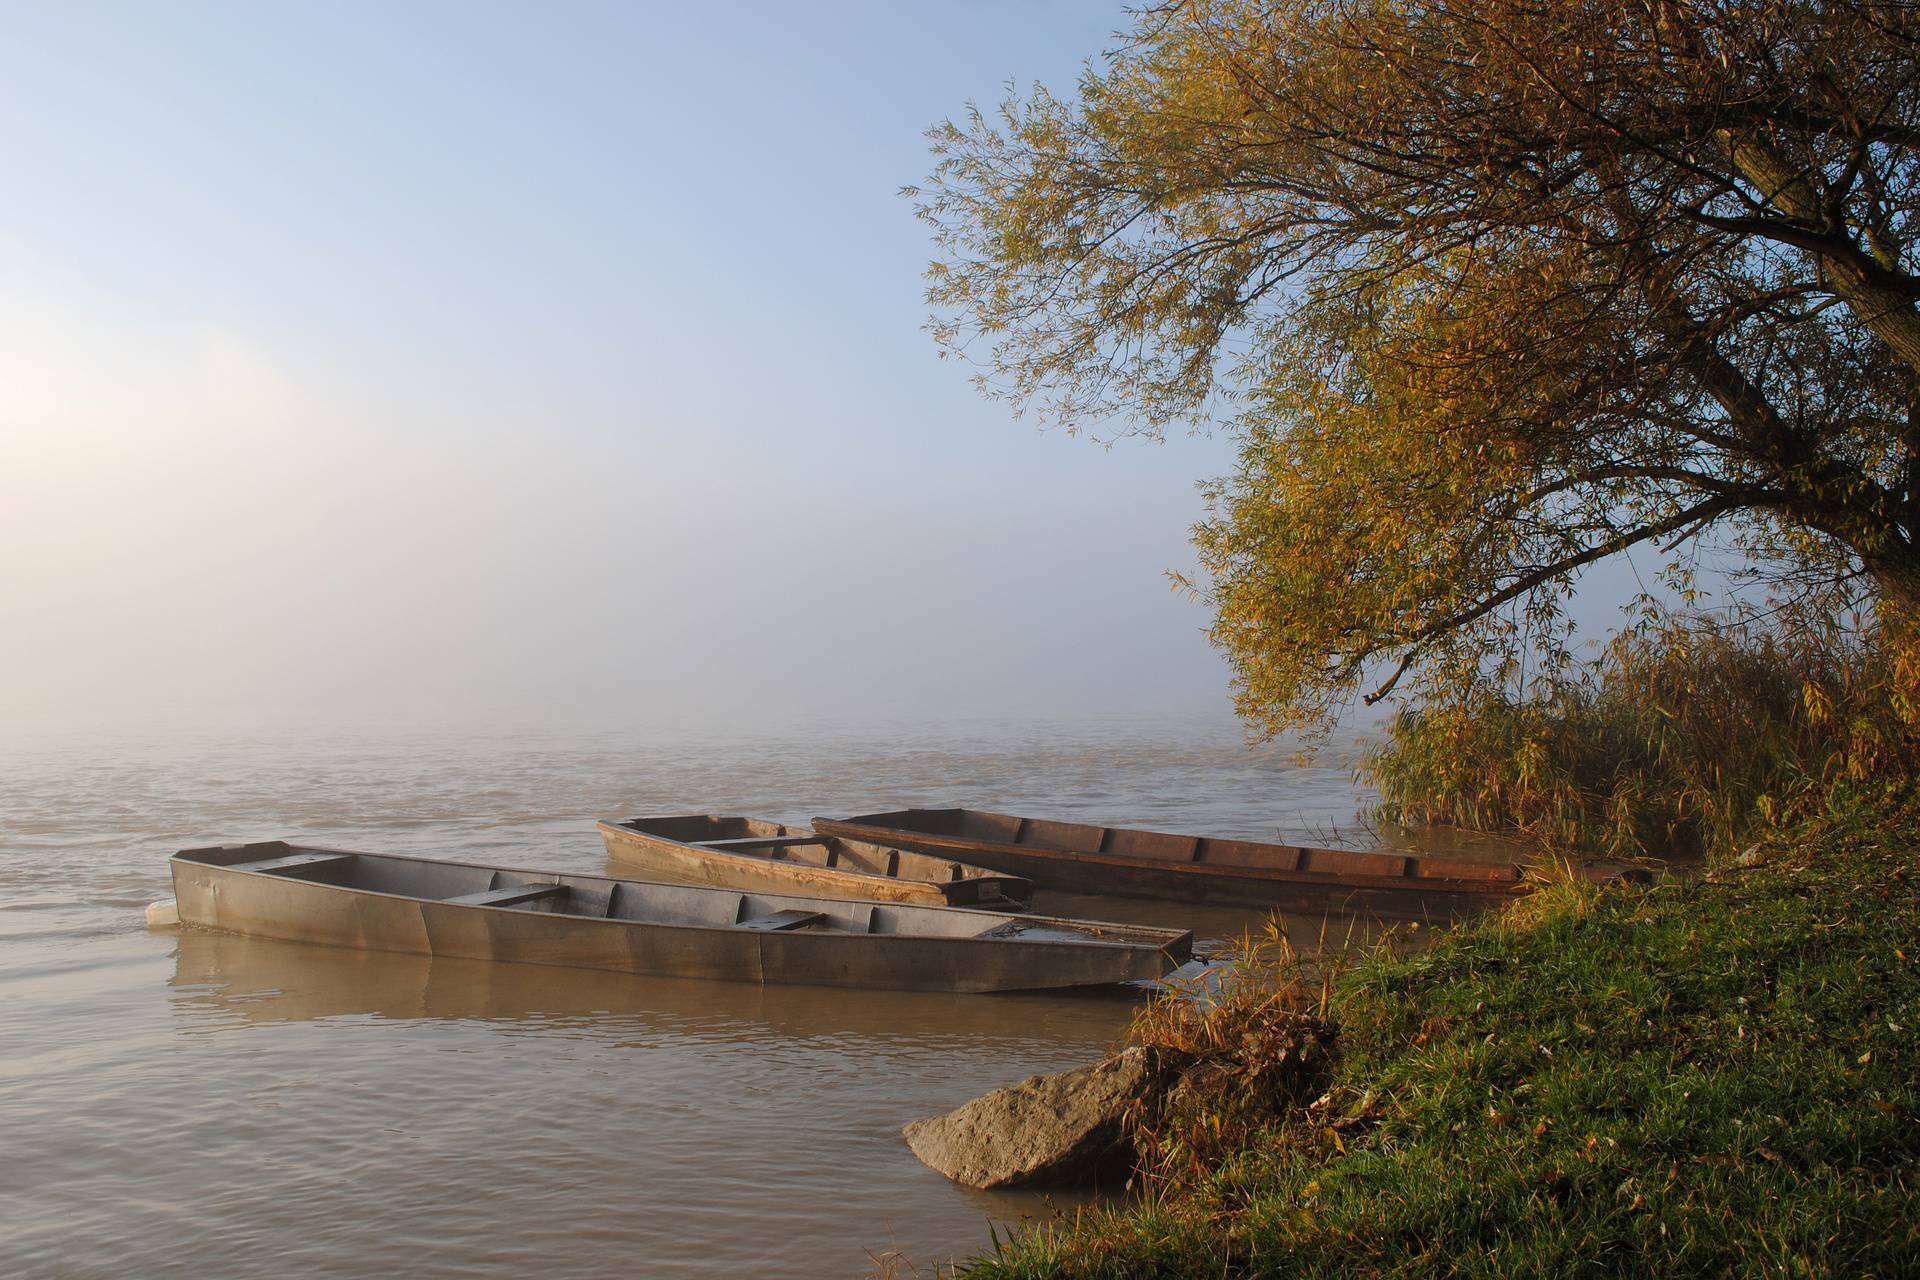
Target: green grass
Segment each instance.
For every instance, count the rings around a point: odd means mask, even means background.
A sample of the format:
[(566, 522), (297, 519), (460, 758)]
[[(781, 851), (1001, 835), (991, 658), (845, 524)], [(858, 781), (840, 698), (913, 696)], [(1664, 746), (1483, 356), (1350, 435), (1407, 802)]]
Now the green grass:
[(1240, 1139), (1187, 1176), (1149, 1182), (1147, 1195), (1022, 1234), (962, 1270), (969, 1277), (1317, 1276), (1920, 1275), (1920, 887), (1920, 805), (1819, 820), (1774, 843), (1762, 864), (1644, 888), (1550, 887), (1511, 914), (1463, 927), (1417, 955), (1375, 955), (1345, 970), (1325, 1003), (1340, 1028), (1334, 1081), (1324, 1100)]

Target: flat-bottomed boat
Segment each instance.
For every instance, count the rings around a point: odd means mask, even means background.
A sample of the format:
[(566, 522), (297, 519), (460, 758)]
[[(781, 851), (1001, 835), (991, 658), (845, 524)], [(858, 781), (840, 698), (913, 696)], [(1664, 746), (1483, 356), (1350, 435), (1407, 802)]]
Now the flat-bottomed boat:
[(1032, 885), (1024, 878), (992, 872), (953, 859), (815, 833), (804, 828), (745, 817), (700, 814), (601, 821), (598, 825), (611, 860), (633, 867), (714, 886), (879, 901), (949, 906), (1008, 906), (1030, 900)]
[(748, 892), (338, 850), (276, 841), (181, 851), (170, 862), (181, 923), (247, 935), (415, 954), (563, 966), (645, 975), (913, 990), (979, 992), (1075, 988), (1158, 979), (1191, 956), (1190, 932), (963, 909)]
[(840, 819), (816, 818), (813, 827), (820, 833), (949, 856), (963, 856), (982, 865), (1023, 875), (1038, 886), (1079, 892), (1193, 901), (1264, 904), (1291, 910), (1377, 916), (1392, 919), (1446, 919), (1517, 896), (1525, 891), (1521, 866), (1406, 853), (1350, 851), (1054, 821), (961, 808), (912, 808)]

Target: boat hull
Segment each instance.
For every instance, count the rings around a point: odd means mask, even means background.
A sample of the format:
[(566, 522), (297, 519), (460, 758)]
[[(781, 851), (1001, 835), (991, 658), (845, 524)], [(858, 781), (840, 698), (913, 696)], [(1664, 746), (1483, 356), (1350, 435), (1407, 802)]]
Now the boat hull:
[[(891, 844), (921, 852), (960, 857), (1028, 878), (1037, 886), (1076, 892), (1191, 902), (1271, 906), (1298, 913), (1356, 915), (1393, 920), (1448, 920), (1510, 900), (1525, 891), (1516, 867), (1419, 856), (1355, 852), (1062, 823), (956, 810), (906, 810), (844, 819), (815, 818), (813, 828), (824, 834)], [(1010, 824), (1003, 839), (958, 831), (915, 829), (943, 824), (962, 825), (958, 814)]]
[[(172, 870), (181, 923), (243, 935), (410, 954), (600, 970), (636, 975), (949, 992), (989, 992), (1087, 987), (1158, 978), (1188, 958), (1191, 936), (1164, 930), (1165, 946), (1065, 945), (1055, 940), (851, 932), (862, 924), (876, 929), (875, 912), (932, 912), (982, 921), (982, 913), (778, 896), (721, 895), (741, 902), (739, 912), (832, 912), (847, 931), (768, 931), (745, 927), (592, 917), (511, 906), (476, 906), (381, 892), (292, 875), (255, 872), (191, 860), (189, 855), (235, 851), (198, 850), (174, 857)], [(588, 901), (682, 894), (716, 894), (715, 890), (503, 868), (481, 868), (527, 884), (560, 886)]]
[(627, 867), (716, 887), (937, 906), (990, 906), (1002, 909), (1031, 898), (1031, 883), (1017, 876), (995, 874), (943, 859), (952, 874), (969, 873), (963, 878), (932, 880), (879, 874), (800, 862), (776, 861), (720, 851), (639, 831), (620, 823), (602, 821), (598, 825), (610, 859)]

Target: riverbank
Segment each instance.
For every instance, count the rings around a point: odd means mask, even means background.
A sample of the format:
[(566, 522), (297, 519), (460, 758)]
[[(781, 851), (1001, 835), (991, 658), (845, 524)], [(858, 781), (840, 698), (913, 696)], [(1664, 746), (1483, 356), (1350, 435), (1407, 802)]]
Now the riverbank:
[(1261, 1016), (1295, 1018), (1302, 1000), (1320, 1000), (1339, 1027), (1337, 1066), (1325, 1096), (1181, 1168), (1167, 1162), (1127, 1207), (1090, 1210), (1014, 1239), (961, 1271), (969, 1277), (1132, 1277), (1203, 1274), (1531, 1276), (1535, 1275), (1910, 1274), (1920, 1253), (1920, 904), (1920, 803), (1820, 818), (1704, 877), (1641, 888), (1554, 884), (1506, 914), (1464, 926), (1418, 955), (1361, 959), (1326, 994), (1296, 983)]

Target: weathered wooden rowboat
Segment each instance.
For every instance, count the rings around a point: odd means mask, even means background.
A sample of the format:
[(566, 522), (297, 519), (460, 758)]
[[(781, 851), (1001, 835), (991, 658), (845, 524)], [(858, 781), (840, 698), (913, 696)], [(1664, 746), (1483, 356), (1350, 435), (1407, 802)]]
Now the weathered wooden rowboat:
[(951, 859), (866, 842), (820, 835), (804, 828), (738, 816), (688, 815), (609, 820), (598, 823), (610, 859), (639, 868), (726, 888), (765, 890), (865, 900), (952, 906), (1014, 904), (1030, 900), (1033, 885), (1024, 878), (994, 872)]
[(1060, 822), (960, 808), (914, 808), (838, 819), (815, 818), (818, 832), (944, 855), (959, 855), (1028, 877), (1038, 886), (1084, 892), (1198, 901), (1271, 904), (1295, 910), (1414, 919), (1449, 918), (1520, 895), (1525, 889), (1519, 865), (1402, 853), (1351, 851)]
[(181, 923), (248, 935), (405, 953), (564, 966), (646, 975), (934, 991), (980, 992), (1070, 988), (1159, 978), (1191, 956), (1190, 932), (960, 909), (776, 895), (320, 848), (276, 842), (184, 850), (170, 859)]

